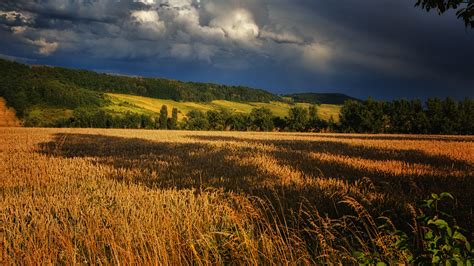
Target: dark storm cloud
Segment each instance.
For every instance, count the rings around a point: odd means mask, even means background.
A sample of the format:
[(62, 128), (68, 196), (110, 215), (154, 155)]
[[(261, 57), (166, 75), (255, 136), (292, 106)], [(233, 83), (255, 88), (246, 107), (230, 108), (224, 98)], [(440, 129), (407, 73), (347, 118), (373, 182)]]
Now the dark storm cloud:
[(301, 91), (338, 91), (365, 98), (370, 95), (380, 98), (442, 96), (451, 95), (455, 97), (474, 96), (474, 32), (465, 29), (452, 13), (442, 17), (413, 8), (413, 0), (390, 1), (370, 0), (359, 1), (355, 0), (328, 1), (318, 0), (175, 0), (163, 1), (143, 0), (139, 1), (125, 0), (7, 0), (0, 2), (0, 53), (7, 58), (22, 58), (29, 61), (128, 74), (169, 77), (186, 80), (209, 81), (256, 86), (282, 93)]

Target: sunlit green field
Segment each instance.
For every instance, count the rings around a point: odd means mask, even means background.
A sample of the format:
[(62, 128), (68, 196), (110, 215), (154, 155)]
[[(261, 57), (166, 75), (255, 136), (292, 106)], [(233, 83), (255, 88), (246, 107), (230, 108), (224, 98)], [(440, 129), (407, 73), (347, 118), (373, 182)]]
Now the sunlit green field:
[[(178, 102), (171, 100), (158, 99), (139, 96), (120, 94), (107, 94), (110, 98), (112, 104), (107, 107), (108, 110), (116, 112), (124, 112), (128, 111), (135, 112), (153, 112), (158, 113), (163, 105), (167, 106), (169, 110), (176, 107), (180, 112), (180, 118), (184, 117), (186, 113), (192, 110), (208, 111), (209, 110), (216, 110), (224, 108), (230, 111), (244, 113), (250, 113), (253, 108), (265, 107), (271, 110), (274, 115), (281, 117), (287, 116), (289, 109), (293, 106), (287, 103), (279, 102), (262, 103), (258, 102), (247, 102), (249, 103), (227, 101), (223, 100), (216, 100), (209, 103), (183, 102)], [(328, 120), (332, 116), (336, 122), (339, 118), (339, 114), (341, 107), (337, 105), (330, 105), (324, 104), (319, 106), (318, 111), (318, 115), (323, 119)], [(299, 103), (294, 105), (307, 108), (309, 104), (303, 103)]]
[[(179, 111), (178, 119), (182, 120), (187, 113), (192, 110), (197, 110), (204, 111), (226, 109), (232, 112), (243, 113), (250, 113), (254, 108), (265, 107), (271, 110), (275, 116), (284, 117), (288, 115), (289, 109), (293, 106), (298, 106), (306, 108), (311, 104), (301, 103), (292, 105), (284, 102), (272, 102), (268, 103), (258, 102), (236, 102), (221, 100), (216, 100), (209, 103), (187, 102), (179, 102), (171, 100), (150, 98), (146, 97), (123, 94), (107, 94), (108, 104), (102, 108), (111, 113), (119, 115), (129, 112), (154, 116), (158, 115), (162, 106), (166, 104), (170, 115), (172, 108), (177, 108)], [(73, 110), (64, 108), (58, 108), (50, 106), (38, 105), (30, 109), (25, 118), (31, 125), (51, 126), (57, 121), (63, 119), (67, 119), (73, 116)], [(342, 106), (336, 105), (323, 104), (318, 107), (318, 116), (324, 120), (328, 120), (332, 117), (337, 123), (341, 107)]]
[[(48, 126), (61, 119), (69, 119), (73, 114), (73, 110), (65, 108), (56, 108), (54, 107), (37, 105), (29, 111), (24, 120), (31, 121), (37, 121), (40, 125), (44, 126)], [(30, 126), (27, 122), (26, 126)]]

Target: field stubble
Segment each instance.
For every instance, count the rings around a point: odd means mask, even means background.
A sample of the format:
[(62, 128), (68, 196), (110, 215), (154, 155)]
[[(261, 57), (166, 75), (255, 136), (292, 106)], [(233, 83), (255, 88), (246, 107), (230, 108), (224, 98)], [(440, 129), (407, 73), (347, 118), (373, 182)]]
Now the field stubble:
[[(455, 215), (460, 224), (473, 229), (474, 183), (474, 137), (362, 135), (157, 131), (81, 129), (48, 129), (0, 128), (0, 263), (155, 263), (168, 264), (247, 263), (275, 263), (354, 262), (350, 255), (352, 246), (363, 250), (371, 248), (365, 239), (370, 238), (388, 260), (403, 261), (406, 256), (388, 249), (391, 239), (370, 225), (374, 221), (363, 217), (386, 215), (395, 223), (408, 228), (413, 215), (413, 204), (433, 193), (452, 192), (457, 198)], [(344, 231), (343, 220), (334, 220), (344, 215), (366, 221), (370, 228), (365, 232)]]

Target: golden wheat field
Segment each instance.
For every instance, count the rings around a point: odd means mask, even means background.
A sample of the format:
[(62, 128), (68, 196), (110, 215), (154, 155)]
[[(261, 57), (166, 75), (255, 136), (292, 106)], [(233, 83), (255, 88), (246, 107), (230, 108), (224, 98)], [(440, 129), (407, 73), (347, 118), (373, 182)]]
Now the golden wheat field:
[[(162, 131), (128, 130), (0, 128), (0, 264), (230, 264), (283, 264), (354, 263), (350, 248), (356, 246), (363, 251), (375, 247), (390, 261), (405, 261), (405, 254), (388, 249), (393, 238), (378, 231), (373, 217), (386, 216), (403, 227), (413, 221), (416, 203), (432, 193), (451, 192), (456, 198), (456, 218), (464, 227), (474, 228), (474, 137), (437, 136), (365, 135)], [(364, 223), (366, 231), (350, 230), (354, 221)]]
[(17, 117), (16, 116), (14, 109), (7, 107), (5, 100), (1, 97), (0, 98), (0, 127), (19, 127), (21, 124)]

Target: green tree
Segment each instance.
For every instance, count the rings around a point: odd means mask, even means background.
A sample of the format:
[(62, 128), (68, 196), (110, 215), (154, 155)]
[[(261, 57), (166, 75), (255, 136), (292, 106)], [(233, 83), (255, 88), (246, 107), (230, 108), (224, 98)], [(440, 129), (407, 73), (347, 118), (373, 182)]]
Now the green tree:
[(413, 123), (412, 118), (412, 112), (409, 100), (401, 99), (400, 100), (396, 100), (391, 103), (389, 108), (390, 112), (391, 121), (390, 132), (388, 133), (408, 133), (412, 132), (412, 127)]
[(436, 10), (440, 15), (450, 10), (455, 10), (458, 18), (463, 20), (466, 27), (471, 26), (469, 27), (474, 28), (474, 1), (470, 0), (417, 0), (415, 6), (421, 7), (423, 9), (427, 11)]
[(328, 122), (320, 118), (319, 119), (317, 105), (312, 105), (308, 107), (309, 121), (307, 130), (312, 131), (320, 132), (328, 129)]
[(312, 128), (315, 128), (315, 126), (319, 118), (318, 115), (318, 109), (317, 105), (310, 105), (308, 108), (309, 122)]
[(442, 101), (438, 98), (429, 98), (426, 104), (427, 109), (426, 112), (427, 116), (429, 119), (430, 128), (429, 129), (429, 133), (434, 134), (441, 134), (443, 131), (443, 125), (444, 121), (443, 114), (443, 105)]
[(410, 133), (421, 134), (427, 134), (429, 131), (429, 121), (422, 104), (421, 100), (412, 100), (411, 103), (412, 119), (411, 117), (412, 125), (412, 132), (408, 132)]
[(127, 112), (123, 118), (123, 125), (125, 128), (134, 129), (140, 128), (141, 120), (141, 119), (140, 115), (131, 112)]
[(153, 120), (150, 116), (143, 114), (142, 113), (141, 118), (140, 128), (146, 129), (150, 129), (154, 128), (154, 124)]
[(457, 102), (453, 100), (454, 99), (448, 97), (444, 100), (442, 104), (443, 116), (442, 130), (441, 133), (444, 134), (457, 134), (460, 124), (459, 126), (459, 121), (460, 115), (458, 111), (458, 106)]
[(167, 129), (168, 127), (168, 110), (166, 105), (163, 105), (160, 111), (159, 122), (159, 128), (162, 129)]
[(233, 114), (228, 109), (222, 108), (219, 110), (221, 118), (224, 122), (224, 126), (223, 130), (229, 130), (231, 129), (233, 120), (232, 119)]
[(189, 112), (188, 112), (186, 116), (186, 129), (193, 130), (208, 130), (209, 128), (209, 124), (207, 119), (206, 114), (201, 111), (197, 110), (193, 110)]
[(347, 100), (341, 109), (340, 117), (340, 121), (341, 125), (343, 131), (347, 132), (351, 132), (364, 133), (368, 131), (368, 127), (370, 123), (366, 120), (367, 115), (367, 111), (364, 104), (358, 101), (352, 100)]
[(251, 109), (250, 118), (253, 130), (262, 131), (272, 131), (274, 128), (273, 119), (273, 115), (270, 109), (264, 107)]
[(305, 131), (308, 125), (308, 110), (304, 108), (300, 107), (291, 107), (289, 111), (289, 115), (287, 121), (289, 130), (296, 131), (300, 132)]
[(463, 101), (459, 102), (459, 129), (458, 133), (467, 135), (471, 135), (474, 134), (474, 100), (467, 98), (466, 97)]
[(107, 128), (107, 115), (105, 111), (100, 109), (95, 109), (90, 112), (91, 118), (91, 127), (96, 128)]
[(327, 131), (332, 132), (336, 132), (337, 130), (338, 125), (337, 124), (334, 119), (332, 115), (327, 122), (326, 125), (327, 125), (326, 127)]
[(169, 119), (168, 128), (174, 130), (178, 129), (178, 110), (177, 108), (173, 108), (172, 111), (172, 117)]
[(279, 131), (283, 131), (287, 130), (287, 117), (283, 118), (279, 117), (280, 116), (275, 116), (273, 120), (273, 122), (276, 130), (277, 129)]
[(249, 127), (250, 127), (252, 123), (249, 115), (248, 114), (240, 113), (234, 113), (228, 118), (227, 122), (226, 122), (229, 127), (230, 130), (239, 131), (247, 131)]
[(206, 116), (208, 121), (209, 127), (209, 129), (213, 130), (217, 130), (220, 131), (224, 130), (226, 125), (225, 126), (226, 121), (221, 112), (214, 110), (210, 110), (206, 112)]
[(29, 105), (28, 102), (28, 98), (26, 93), (24, 90), (20, 90), (19, 92), (15, 94), (13, 100), (11, 101), (11, 105), (16, 111), (19, 116), (22, 117), (24, 114)]
[(369, 133), (384, 133), (385, 131), (385, 127), (384, 106), (384, 102), (380, 101), (377, 101), (369, 97), (367, 101), (364, 102), (367, 111), (365, 119), (366, 123), (367, 131)]

